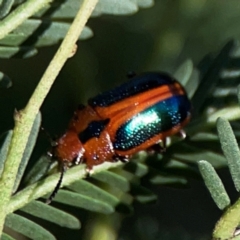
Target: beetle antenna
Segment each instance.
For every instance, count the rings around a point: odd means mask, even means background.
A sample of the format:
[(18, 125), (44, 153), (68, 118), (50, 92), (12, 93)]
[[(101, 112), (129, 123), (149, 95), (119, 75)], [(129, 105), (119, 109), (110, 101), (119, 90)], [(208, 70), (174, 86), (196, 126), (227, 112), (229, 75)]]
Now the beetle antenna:
[(41, 129), (41, 130), (49, 141), (50, 141), (51, 143), (52, 139), (50, 135), (44, 127), (39, 128)]
[(55, 188), (49, 197), (46, 201), (46, 204), (50, 204), (58, 191), (60, 189), (64, 174), (66, 172), (67, 168), (67, 166), (65, 162), (64, 162), (62, 163), (61, 164), (61, 168), (60, 177), (58, 182)]
[(44, 134), (50, 143), (52, 147), (58, 146), (57, 145), (56, 139), (52, 138), (51, 136), (44, 127), (41, 127), (41, 130)]

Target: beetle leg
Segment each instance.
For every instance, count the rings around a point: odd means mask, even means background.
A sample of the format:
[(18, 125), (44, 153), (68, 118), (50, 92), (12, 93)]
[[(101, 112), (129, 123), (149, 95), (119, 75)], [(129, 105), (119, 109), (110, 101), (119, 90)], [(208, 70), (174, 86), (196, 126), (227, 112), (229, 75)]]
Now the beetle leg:
[(53, 155), (51, 151), (47, 151), (47, 156), (51, 158), (53, 158)]
[(166, 140), (162, 140), (162, 142), (154, 145), (148, 148), (147, 151), (147, 152), (151, 154), (158, 153), (162, 153), (166, 152)]
[(88, 177), (92, 177), (91, 176), (94, 172), (95, 171), (91, 168), (93, 167), (87, 167), (86, 170), (86, 175), (87, 179)]
[(178, 132), (178, 135), (183, 139), (185, 139), (187, 136), (186, 132), (182, 129)]
[(79, 152), (79, 153), (75, 160), (74, 159), (74, 164), (77, 165), (81, 164), (83, 161), (83, 157), (82, 152)]
[(124, 156), (114, 155), (113, 158), (114, 162), (120, 161), (124, 163), (130, 162), (129, 161), (129, 157), (128, 156)]

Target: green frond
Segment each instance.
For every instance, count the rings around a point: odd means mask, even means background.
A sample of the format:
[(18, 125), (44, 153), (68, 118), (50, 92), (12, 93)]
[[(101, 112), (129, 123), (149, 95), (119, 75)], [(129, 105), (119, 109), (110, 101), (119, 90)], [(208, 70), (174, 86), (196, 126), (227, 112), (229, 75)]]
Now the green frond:
[(139, 202), (142, 203), (148, 203), (155, 202), (157, 199), (157, 195), (153, 193), (153, 192), (146, 188), (141, 186), (138, 184), (132, 184), (130, 193), (134, 196), (134, 200)]
[[(200, 160), (204, 158), (204, 157), (209, 160), (214, 167), (222, 167), (226, 165), (226, 161), (224, 157), (220, 153), (214, 152), (213, 145), (215, 143), (208, 138), (205, 138), (204, 143), (205, 141), (205, 146), (201, 146), (201, 141), (197, 141), (190, 144), (182, 143), (181, 148), (182, 152), (176, 153), (174, 153), (172, 157), (179, 160), (179, 161), (183, 161), (188, 164), (195, 164)], [(207, 148), (208, 145), (211, 144), (211, 148), (209, 151)], [(208, 137), (207, 134), (206, 137)], [(219, 144), (218, 141), (217, 144)]]
[(78, 193), (80, 193), (83, 195), (85, 195), (92, 198), (92, 199), (96, 199), (98, 200), (114, 207), (115, 206), (120, 202), (118, 198), (113, 195), (109, 193), (105, 190), (85, 180), (79, 180), (67, 187), (67, 188)]
[[(56, 239), (51, 228), (47, 229), (46, 224), (55, 224), (63, 228), (74, 229), (80, 229), (85, 216), (80, 218), (78, 212), (91, 213), (120, 221), (124, 215), (132, 212), (135, 203), (151, 203), (157, 201), (157, 194), (149, 188), (158, 185), (172, 187), (186, 187), (189, 178), (200, 179), (199, 170), (213, 199), (218, 207), (226, 212), (223, 218), (227, 216), (230, 210), (233, 214), (224, 226), (228, 229), (227, 238), (232, 237), (240, 221), (238, 201), (230, 207), (230, 198), (222, 182), (214, 168), (218, 169), (228, 165), (236, 190), (240, 191), (240, 155), (238, 143), (240, 137), (239, 124), (240, 115), (239, 106), (232, 100), (237, 88), (225, 80), (229, 78), (239, 77), (239, 55), (240, 49), (237, 43), (231, 40), (217, 54), (208, 55), (196, 66), (195, 61), (191, 59), (184, 60), (173, 74), (184, 86), (193, 106), (193, 115), (191, 123), (186, 127), (187, 137), (184, 141), (178, 137), (174, 137), (169, 141), (166, 154), (150, 155), (146, 153), (138, 153), (128, 164), (108, 162), (94, 168), (94, 172), (90, 177), (86, 177), (85, 165), (73, 167), (64, 175), (62, 187), (54, 199), (52, 205), (48, 205), (40, 201), (48, 197), (59, 178), (56, 163), (50, 165), (50, 160), (45, 154), (26, 172), (26, 167), (32, 155), (41, 123), (41, 113), (37, 115), (17, 174), (12, 197), (6, 210), (8, 214), (5, 224), (5, 231), (0, 239), (15, 239), (10, 236), (11, 231), (32, 239)], [(76, 0), (55, 0), (12, 31), (0, 40), (0, 58), (28, 58), (36, 55), (40, 47), (49, 46), (60, 42), (64, 37), (82, 1)], [(113, 15), (127, 15), (134, 14), (141, 8), (152, 7), (153, 0), (100, 0), (91, 17), (97, 17), (104, 14)], [(0, 18), (5, 19), (15, 10), (22, 5), (22, 1), (2, 0), (0, 7)], [(4, 139), (0, 151), (0, 176), (3, 170), (12, 134), (12, 130), (4, 134)], [(148, 228), (150, 236), (156, 223), (153, 219), (148, 219), (140, 230), (144, 236)], [(0, 71), (0, 87), (8, 88), (12, 83), (12, 79)], [(93, 36), (95, 30), (86, 25), (79, 39), (84, 40)], [(240, 103), (240, 86), (239, 84), (237, 96)], [(217, 122), (218, 137), (215, 128), (215, 121), (220, 116)], [(231, 88), (228, 93), (224, 91), (227, 87)], [(163, 235), (168, 239), (167, 233), (162, 233), (161, 240)], [(225, 107), (225, 102), (230, 102), (229, 106)], [(105, 221), (101, 226), (103, 233)], [(232, 128), (228, 120), (233, 121)], [(160, 239), (158, 235), (154, 235), (155, 239)], [(177, 34), (167, 32), (177, 37)], [(231, 221), (234, 218), (234, 228)], [(187, 45), (187, 41), (180, 44)], [(186, 235), (185, 239), (191, 239)], [(69, 209), (76, 211), (72, 213)], [(91, 57), (96, 61), (95, 56)]]
[(238, 98), (238, 100), (240, 105), (240, 85), (238, 85), (238, 93), (237, 91), (238, 95), (237, 94)]
[(49, 169), (51, 163), (51, 159), (46, 154), (42, 156), (41, 156), (39, 160), (35, 163), (34, 167), (29, 170), (26, 174), (23, 180), (24, 185), (27, 186), (34, 183), (43, 178), (44, 178)]
[[(185, 85), (186, 87), (188, 83), (192, 74), (194, 69), (193, 67), (193, 63), (191, 59), (187, 59), (186, 61), (182, 63), (175, 72), (174, 75), (174, 77), (179, 80), (184, 87)], [(185, 88), (188, 93), (188, 89), (185, 87)]]
[(217, 122), (217, 126), (219, 138), (220, 140), (222, 149), (227, 160), (230, 172), (236, 189), (238, 192), (240, 189), (240, 177), (239, 179), (240, 173), (240, 151), (235, 137), (231, 127), (228, 121), (222, 118), (219, 118)]
[(2, 72), (0, 72), (0, 88), (10, 88), (12, 86), (12, 82), (8, 75), (7, 75)]
[(10, 11), (15, 1), (16, 0), (3, 0), (2, 2), (1, 0), (0, 11), (0, 19), (1, 19), (7, 15)]
[[(238, 239), (239, 237), (237, 233), (240, 220), (239, 211), (239, 199), (231, 206), (230, 198), (222, 182), (214, 168), (220, 165), (214, 165), (214, 158), (211, 162), (211, 157), (203, 154), (202, 159), (207, 159), (207, 161), (203, 160), (198, 162), (200, 172), (213, 200), (220, 209), (225, 211), (223, 215), (216, 225), (213, 234), (213, 239)], [(211, 115), (207, 121), (209, 123), (214, 122), (217, 118), (217, 129), (221, 147), (231, 174), (232, 180), (238, 192), (240, 189), (240, 182), (239, 178), (240, 174), (240, 152), (238, 144), (238, 131), (234, 132), (234, 130), (230, 125), (229, 120), (239, 120), (239, 107), (235, 106), (216, 111)], [(213, 73), (218, 71), (217, 75), (219, 83), (223, 79), (238, 77), (239, 73), (238, 72), (240, 67), (239, 62), (239, 45), (235, 43), (231, 42), (225, 46), (225, 47), (215, 60), (218, 68), (213, 70)], [(217, 107), (220, 103), (219, 99), (222, 97), (231, 97), (224, 94), (225, 93), (221, 89), (215, 91), (216, 100), (214, 101)], [(209, 135), (208, 141), (203, 144), (210, 144), (212, 149), (217, 149), (216, 141), (217, 139), (215, 135)], [(217, 155), (215, 158), (220, 164), (225, 162), (223, 158), (220, 154), (218, 158)], [(204, 141), (204, 136), (201, 135), (192, 140), (201, 140), (202, 136)], [(220, 65), (224, 69), (221, 73), (217, 70)], [(210, 74), (211, 79), (214, 79), (214, 75)], [(234, 65), (235, 69), (232, 69)]]
[(101, 182), (103, 182), (110, 186), (117, 188), (125, 192), (129, 190), (130, 189), (130, 185), (128, 181), (125, 177), (121, 176), (110, 171), (102, 171), (98, 173), (93, 175), (92, 178), (93, 178)]
[[(79, 8), (83, 1), (75, 0), (62, 1), (60, 0), (56, 0), (51, 4), (47, 5), (37, 13), (18, 27), (2, 39), (0, 41), (0, 58), (28, 58), (33, 56), (38, 53), (38, 48), (40, 47), (52, 45), (57, 43), (64, 38), (69, 27)], [(126, 0), (122, 1), (112, 0), (100, 0), (95, 9), (92, 15), (94, 17), (100, 16), (104, 14), (119, 15), (127, 15), (136, 13), (141, 8), (151, 7), (153, 4), (153, 0), (143, 1), (134, 1)], [(0, 6), (0, 18), (4, 18), (14, 10), (14, 7), (18, 7), (20, 6), (14, 5), (14, 0), (8, 0), (2, 2)], [(79, 38), (81, 40), (87, 39), (93, 36), (93, 31), (88, 27), (86, 25)]]
[(199, 166), (199, 169), (203, 177), (205, 183), (213, 199), (219, 208), (223, 210), (230, 206), (230, 199), (227, 193), (221, 180), (218, 176), (215, 170), (209, 162), (202, 160), (198, 162)]
[(45, 203), (38, 201), (33, 201), (21, 208), (21, 211), (41, 219), (52, 222), (62, 227), (64, 227), (74, 229), (78, 229), (82, 226), (81, 225), (78, 219), (72, 215), (64, 211), (63, 211)]
[[(132, 206), (133, 202), (148, 203), (156, 201), (157, 196), (147, 188), (141, 185), (142, 180), (154, 185), (185, 186), (187, 182), (187, 177), (194, 177), (200, 179), (197, 171), (198, 161), (206, 158), (215, 167), (221, 167), (226, 165), (225, 159), (221, 154), (216, 134), (206, 131), (198, 131), (208, 126), (207, 118), (200, 119), (205, 122), (199, 130), (197, 127), (198, 122), (191, 123), (190, 130), (190, 138), (181, 144), (177, 138), (172, 140), (171, 146), (168, 147), (168, 151), (162, 156), (147, 156), (147, 154), (139, 154), (127, 164), (118, 164), (118, 168), (107, 169), (114, 165), (110, 163), (97, 167), (89, 179), (81, 179), (86, 175), (78, 172), (79, 179), (71, 180), (68, 184), (64, 184), (64, 177), (63, 184), (66, 188), (60, 190), (54, 199), (54, 203), (58, 203), (58, 209), (38, 201), (33, 201), (19, 209), (30, 216), (35, 217), (69, 228), (76, 229), (81, 227), (79, 220), (77, 218), (61, 209), (61, 206), (66, 205), (87, 210), (87, 211), (106, 214), (112, 214), (116, 211), (120, 213), (128, 213), (132, 211)], [(199, 94), (199, 90), (198, 86), (204, 86), (197, 73), (199, 70), (193, 67), (191, 60), (187, 60), (178, 69), (174, 74), (183, 84), (187, 85), (190, 96), (196, 99)], [(213, 198), (221, 209), (226, 208), (229, 204), (229, 199), (227, 193), (222, 193), (224, 188), (220, 180), (209, 169), (213, 167), (204, 168), (199, 162), (200, 169), (205, 181), (211, 192)], [(44, 177), (49, 166), (49, 159), (43, 156), (39, 160), (26, 176), (24, 180), (26, 188), (34, 184), (38, 189), (38, 181)], [(215, 62), (230, 52), (231, 42), (225, 46), (217, 58), (210, 63), (204, 75), (213, 74), (210, 66), (214, 66)], [(31, 149), (29, 146), (26, 158), (28, 160), (32, 151), (32, 147), (35, 143), (36, 137), (39, 127), (40, 121), (40, 117), (38, 117), (32, 131)], [(28, 236), (28, 228), (33, 228), (31, 220), (25, 222), (26, 228), (22, 234)], [(19, 230), (13, 228), (9, 223), (7, 226), (19, 233)], [(19, 179), (20, 180), (24, 171), (21, 171)], [(19, 218), (26, 220), (26, 217), (24, 218), (15, 214)], [(208, 149), (208, 147), (211, 142), (212, 149)], [(44, 230), (41, 234), (48, 234)], [(194, 85), (194, 91), (190, 88)], [(12, 214), (7, 215), (11, 218)], [(19, 196), (18, 193), (15, 198)], [(41, 196), (45, 198), (48, 196)], [(38, 227), (42, 228), (39, 224)]]
[(148, 168), (145, 164), (135, 161), (130, 161), (129, 163), (123, 166), (123, 170), (124, 169), (127, 171), (132, 173), (133, 174), (138, 177), (142, 177), (146, 175), (148, 172)]
[(1, 240), (14, 240), (14, 238), (13, 238), (7, 234), (5, 233), (3, 233), (1, 237)]
[(194, 111), (195, 115), (199, 114), (199, 112), (201, 109), (204, 102), (214, 90), (220, 80), (220, 74), (222, 70), (226, 67), (230, 60), (229, 56), (234, 47), (234, 41), (229, 41), (223, 48), (219, 54), (211, 61), (210, 62), (207, 58), (204, 62), (204, 60), (200, 63), (198, 67), (201, 72), (201, 81), (192, 99), (192, 103), (194, 107)]
[(111, 205), (99, 200), (82, 194), (76, 193), (69, 191), (63, 190), (59, 190), (59, 191), (55, 198), (54, 197), (54, 201), (60, 203), (85, 209), (90, 211), (102, 213), (107, 214), (113, 213), (114, 212), (114, 208)]
[(7, 215), (5, 223), (6, 226), (23, 235), (30, 238), (30, 239), (37, 240), (45, 239), (54, 240), (56, 239), (50, 232), (39, 225), (28, 219), (19, 215), (11, 213), (12, 214)]

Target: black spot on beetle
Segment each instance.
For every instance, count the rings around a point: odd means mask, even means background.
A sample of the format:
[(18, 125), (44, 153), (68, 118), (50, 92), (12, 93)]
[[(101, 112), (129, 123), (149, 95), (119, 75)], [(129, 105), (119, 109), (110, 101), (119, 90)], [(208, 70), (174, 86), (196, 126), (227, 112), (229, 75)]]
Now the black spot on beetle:
[(98, 121), (94, 121), (90, 122), (86, 129), (84, 131), (80, 132), (78, 136), (80, 140), (83, 144), (87, 142), (90, 139), (94, 137), (96, 137), (98, 138), (103, 130), (104, 130), (105, 126), (108, 124), (110, 120), (109, 119), (105, 119), (105, 120)]

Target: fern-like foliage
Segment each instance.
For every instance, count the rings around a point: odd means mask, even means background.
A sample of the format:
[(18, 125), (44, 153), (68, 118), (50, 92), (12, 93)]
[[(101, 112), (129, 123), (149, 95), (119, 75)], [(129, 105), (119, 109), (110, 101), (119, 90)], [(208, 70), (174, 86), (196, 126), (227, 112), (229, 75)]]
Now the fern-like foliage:
[[(192, 62), (188, 60), (180, 66), (174, 75), (186, 86), (187, 91), (193, 102), (193, 106), (197, 106), (193, 111), (197, 117), (193, 117), (192, 122), (186, 130), (189, 135), (185, 141), (179, 143), (179, 138), (173, 139), (165, 155), (149, 156), (145, 153), (140, 153), (127, 164), (117, 163), (109, 163), (103, 164), (94, 168), (95, 171), (91, 178), (86, 178), (85, 165), (74, 167), (68, 171), (64, 177), (63, 184), (65, 188), (59, 191), (54, 200), (57, 205), (46, 205), (41, 201), (49, 195), (45, 195), (49, 190), (40, 190), (49, 184), (54, 185), (59, 178), (59, 174), (52, 175), (50, 170), (50, 177), (46, 178), (45, 175), (49, 165), (49, 159), (42, 157), (25, 177), (24, 184), (25, 186), (15, 193), (10, 201), (8, 210), (9, 214), (5, 224), (7, 228), (22, 234), (32, 239), (55, 239), (54, 235), (50, 233), (50, 229), (41, 226), (44, 221), (49, 221), (63, 227), (74, 229), (82, 227), (79, 220), (73, 215), (65, 211), (63, 206), (67, 205), (96, 213), (111, 214), (116, 211), (124, 213), (131, 212), (133, 202), (148, 203), (156, 200), (156, 195), (146, 188), (141, 185), (142, 181), (152, 184), (161, 184), (173, 186), (185, 185), (189, 176), (199, 178), (197, 166), (198, 161), (204, 159), (208, 160), (215, 167), (221, 167), (226, 165), (225, 159), (221, 154), (221, 148), (217, 146), (218, 140), (217, 136), (213, 132), (209, 131), (214, 124), (218, 111), (218, 103), (211, 101), (207, 104), (206, 103), (212, 96), (206, 92), (206, 82), (211, 82), (212, 87), (220, 86), (219, 81), (222, 71), (231, 58), (230, 52), (233, 51), (234, 43), (230, 41), (215, 58), (208, 62), (204, 69), (200, 67), (194, 68)], [(37, 134), (40, 124), (40, 115), (38, 115), (33, 126), (31, 135), (29, 139), (25, 154), (22, 160), (15, 186), (16, 189), (23, 176), (26, 163), (30, 156)], [(218, 206), (223, 208), (230, 204), (227, 195), (222, 196), (223, 187), (216, 177), (206, 181), (216, 185), (210, 188), (215, 189), (214, 195), (222, 197)], [(11, 130), (5, 138), (1, 151), (0, 158), (4, 160), (11, 134)], [(206, 180), (212, 175), (213, 169), (208, 167)], [(207, 113), (214, 106), (216, 111), (209, 114)], [(202, 172), (206, 163), (200, 162)], [(222, 58), (227, 59), (224, 64), (220, 64)], [(211, 149), (206, 146), (211, 143)], [(41, 197), (42, 200), (32, 200)], [(197, 101), (201, 95), (201, 102)], [(17, 214), (12, 212), (18, 210)], [(6, 233), (3, 237), (7, 237)], [(216, 148), (212, 147), (215, 144)]]
[[(116, 163), (106, 163), (94, 168), (94, 173), (90, 178), (86, 178), (85, 166), (81, 165), (68, 170), (63, 180), (63, 187), (56, 196), (52, 205), (46, 205), (44, 202), (50, 192), (50, 188), (54, 187), (59, 178), (59, 173), (52, 174), (57, 167), (49, 170), (49, 159), (44, 155), (25, 176), (25, 170), (35, 144), (41, 122), (40, 112), (36, 117), (21, 163), (16, 180), (12, 196), (7, 209), (8, 215), (6, 219), (4, 233), (0, 239), (14, 239), (11, 232), (17, 232), (31, 239), (57, 239), (47, 226), (51, 223), (70, 229), (78, 229), (82, 227), (79, 218), (65, 210), (65, 205), (91, 212), (109, 215), (115, 212), (126, 213), (133, 211), (133, 202), (147, 203), (156, 201), (157, 196), (141, 183), (177, 186), (184, 186), (189, 176), (200, 179), (198, 172), (198, 165), (211, 194), (219, 207), (225, 209), (230, 206), (230, 201), (222, 183), (215, 172), (214, 168), (218, 168), (226, 165), (214, 127), (217, 117), (222, 116), (231, 120), (239, 119), (239, 111), (237, 106), (233, 105), (227, 109), (221, 110), (225, 100), (232, 97), (224, 92), (226, 79), (233, 76), (233, 71), (228, 70), (234, 65), (239, 70), (237, 49), (234, 43), (231, 41), (223, 47), (219, 54), (206, 57), (198, 66), (194, 67), (192, 61), (188, 60), (180, 66), (174, 75), (185, 87), (193, 105), (193, 118), (191, 123), (186, 129), (188, 136), (185, 141), (180, 142), (178, 138), (172, 138), (166, 154), (149, 156), (145, 153), (141, 153), (134, 157), (128, 164)], [(72, 19), (75, 15), (81, 1), (77, 0), (62, 1), (58, 0), (36, 14), (0, 41), (0, 57), (4, 58), (19, 57), (30, 57), (37, 53), (37, 48), (57, 43), (64, 37)], [(219, 119), (218, 123), (219, 135), (222, 147), (228, 161), (236, 188), (239, 192), (239, 151), (231, 129), (225, 120)], [(102, 14), (133, 14), (141, 7), (149, 7), (154, 3), (150, 0), (122, 1), (100, 0), (92, 15), (96, 17)], [(0, 17), (5, 19), (23, 3), (22, 1), (2, 1), (0, 8)], [(4, 141), (0, 150), (0, 174), (3, 170), (5, 161), (13, 131), (3, 134)], [(87, 39), (93, 35), (91, 28), (86, 27), (79, 39)], [(227, 235), (215, 235), (214, 238), (229, 239), (233, 236)], [(6, 75), (2, 74), (6, 81), (4, 86), (9, 86), (11, 82)], [(5, 83), (2, 79), (0, 83)]]
[[(55, 44), (64, 38), (69, 27), (79, 8), (83, 1), (81, 0), (55, 0), (30, 18), (25, 21), (17, 28), (5, 37), (0, 40), (0, 58), (14, 58), (16, 57), (25, 58), (34, 56), (37, 52), (39, 47), (47, 46)], [(144, 0), (134, 1), (128, 0), (118, 1), (100, 0), (93, 12), (92, 17), (97, 17), (103, 14), (125, 15), (136, 13), (141, 8), (149, 7), (153, 5), (153, 0), (143, 1)], [(0, 18), (7, 18), (9, 14), (18, 8), (22, 3), (13, 0), (3, 1), (0, 7)], [(93, 36), (92, 30), (86, 26), (79, 38), (81, 40), (87, 39)]]
[[(238, 228), (240, 220), (238, 212), (239, 212), (239, 198), (236, 203), (231, 206), (231, 202), (223, 183), (216, 172), (212, 165), (207, 158), (203, 160), (199, 161), (199, 168), (205, 183), (212, 197), (216, 204), (221, 210), (225, 210), (225, 213), (217, 224), (213, 233), (213, 239), (239, 239), (239, 235)], [(232, 120), (233, 125), (235, 120), (238, 120), (240, 115), (239, 105), (235, 105), (212, 114), (215, 120), (218, 116), (217, 122), (218, 138), (219, 138), (222, 150), (225, 156), (226, 162), (229, 168), (233, 182), (238, 193), (240, 189), (239, 175), (240, 177), (240, 150), (237, 142), (238, 138), (238, 134), (234, 135), (234, 130), (238, 133), (238, 125), (235, 125), (233, 130), (228, 120)], [(235, 44), (235, 47), (231, 49), (229, 57), (223, 56), (224, 68), (219, 76), (219, 80), (239, 79), (239, 46)], [(232, 84), (229, 87), (227, 93), (220, 87), (215, 93), (219, 98), (220, 97), (230, 98), (231, 94), (237, 95), (239, 100), (239, 86), (237, 91), (236, 85)], [(220, 101), (218, 100), (218, 106)]]
[[(32, 57), (37, 54), (39, 48), (41, 47), (53, 45), (61, 41), (66, 34), (79, 8), (83, 1), (81, 0), (56, 0), (51, 2), (30, 18), (25, 20), (22, 24), (0, 40), (0, 58), (10, 59), (11, 58), (27, 58)], [(97, 17), (103, 14), (125, 15), (134, 14), (141, 8), (145, 8), (150, 7), (154, 4), (153, 0), (137, 0), (139, 1), (124, 0), (120, 1), (100, 0), (93, 12), (91, 17)], [(1, 2), (0, 9), (0, 19), (7, 21), (11, 24), (11, 20), (10, 15), (24, 4), (24, 1), (14, 0), (5, 0)], [(10, 77), (5, 73), (0, 72), (0, 86), (5, 87), (11, 87), (11, 75)], [(78, 39), (85, 40), (93, 36), (93, 31), (86, 25)]]

